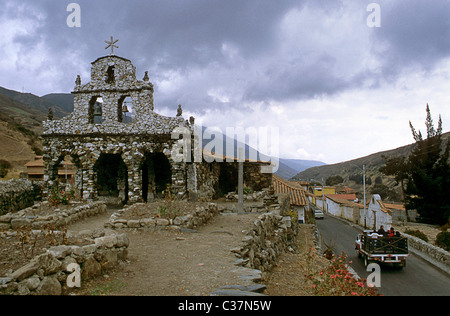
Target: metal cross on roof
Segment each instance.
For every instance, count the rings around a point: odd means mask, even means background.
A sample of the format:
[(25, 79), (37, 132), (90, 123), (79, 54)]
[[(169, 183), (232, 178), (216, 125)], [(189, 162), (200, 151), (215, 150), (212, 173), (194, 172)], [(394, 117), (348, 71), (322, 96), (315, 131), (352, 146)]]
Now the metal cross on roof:
[(105, 41), (105, 43), (109, 44), (104, 48), (106, 49), (111, 48), (111, 52), (110, 55), (113, 55), (114, 53), (113, 51), (115, 46), (117, 48), (119, 47), (114, 44), (117, 43), (119, 40), (118, 39), (116, 40), (113, 39), (113, 36), (111, 36), (111, 41)]

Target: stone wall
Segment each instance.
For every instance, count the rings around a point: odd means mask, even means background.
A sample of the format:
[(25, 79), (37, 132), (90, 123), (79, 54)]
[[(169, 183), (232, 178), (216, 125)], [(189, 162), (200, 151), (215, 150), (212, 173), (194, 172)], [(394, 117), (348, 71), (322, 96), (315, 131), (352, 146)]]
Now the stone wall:
[(38, 182), (34, 183), (26, 179), (12, 179), (8, 181), (0, 181), (0, 215), (19, 210), (27, 207), (33, 204), (35, 200), (40, 199), (41, 191), (41, 187)]
[(447, 251), (441, 248), (424, 241), (421, 239), (411, 235), (405, 233), (401, 233), (408, 238), (408, 246), (411, 250), (411, 247), (425, 254), (430, 257), (437, 262), (444, 265), (446, 271), (450, 273), (450, 252)]
[(119, 262), (127, 259), (129, 241), (127, 235), (114, 233), (113, 234), (100, 236), (94, 239), (92, 244), (82, 246), (72, 245), (64, 245), (52, 247), (42, 254), (37, 256), (28, 263), (5, 277), (0, 277), (0, 294), (19, 295), (61, 295), (68, 289), (67, 278), (73, 271), (67, 271), (68, 264), (77, 263), (80, 267), (81, 287), (85, 281), (101, 275), (102, 273), (107, 272), (116, 266)]
[(104, 225), (105, 228), (120, 229), (139, 229), (151, 231), (165, 229), (177, 229), (181, 227), (189, 228), (190, 229), (198, 227), (208, 222), (211, 218), (219, 213), (217, 204), (213, 203), (209, 203), (205, 206), (197, 206), (191, 213), (184, 215), (175, 217), (174, 219), (153, 217), (137, 219), (126, 219), (121, 217), (125, 210), (129, 211), (135, 208), (139, 208), (141, 205), (135, 204), (124, 209), (119, 210), (112, 214), (109, 220)]
[(231, 250), (237, 255), (237, 265), (244, 266), (250, 268), (257, 269), (263, 272), (270, 271), (277, 260), (280, 254), (290, 249), (292, 250), (291, 245), (297, 234), (297, 223), (291, 220), (291, 216), (282, 216), (290, 210), (289, 195), (278, 195), (278, 204), (272, 205), (273, 211), (260, 215), (254, 223), (252, 228), (244, 238), (240, 246)]
[(244, 181), (246, 185), (250, 187), (255, 191), (259, 191), (265, 188), (268, 188), (272, 183), (272, 173), (264, 173), (260, 171), (264, 163), (255, 163), (251, 162), (244, 164)]
[(82, 219), (100, 214), (105, 213), (107, 208), (103, 202), (93, 202), (77, 206), (75, 204), (72, 208), (60, 209), (55, 209), (55, 211), (50, 214), (43, 216), (36, 216), (36, 214), (40, 208), (49, 208), (49, 202), (43, 202), (14, 213), (9, 213), (0, 217), (0, 229), (16, 229), (22, 226), (29, 226), (33, 229), (42, 229), (44, 225), (48, 224), (57, 228), (66, 226)]
[(293, 224), (289, 216), (285, 217), (281, 216), (278, 212), (274, 211), (259, 216), (259, 219), (254, 224), (251, 230), (243, 240), (240, 246), (232, 250), (236, 255), (238, 259), (237, 263), (242, 266), (259, 270), (263, 272), (270, 271), (276, 262), (280, 254), (288, 250), (292, 241), (296, 235), (296, 229), (293, 228)]
[[(190, 181), (196, 183), (196, 187), (194, 190), (196, 197), (199, 201), (208, 201), (212, 200), (216, 193), (219, 181), (220, 169), (220, 163), (208, 163), (204, 162), (195, 164), (192, 169), (193, 171), (191, 180), (195, 177), (195, 181)], [(188, 178), (192, 174), (189, 172), (188, 171)]]

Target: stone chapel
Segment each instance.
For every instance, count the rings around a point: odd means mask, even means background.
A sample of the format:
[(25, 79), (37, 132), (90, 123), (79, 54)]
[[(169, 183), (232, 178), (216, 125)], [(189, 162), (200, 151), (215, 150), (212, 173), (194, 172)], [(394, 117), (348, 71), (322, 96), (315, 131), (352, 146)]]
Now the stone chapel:
[[(136, 70), (131, 60), (111, 54), (92, 61), (90, 81), (86, 83), (77, 75), (73, 92), (74, 100), (74, 109), (71, 114), (59, 120), (49, 119), (43, 122), (43, 148), (45, 195), (57, 184), (57, 170), (63, 160), (69, 157), (75, 168), (75, 179), (73, 185), (80, 198), (86, 200), (94, 200), (104, 197), (115, 197), (123, 203), (146, 202), (152, 198), (160, 196), (170, 188), (171, 193), (178, 198), (194, 197), (209, 200), (219, 191), (226, 193), (237, 186), (237, 163), (208, 163), (204, 161), (198, 163), (174, 160), (171, 154), (173, 146), (180, 139), (172, 139), (171, 133), (177, 126), (194, 130), (194, 119), (184, 120), (180, 105), (174, 117), (162, 116), (154, 111), (153, 94), (154, 90), (147, 71), (141, 81), (136, 78)], [(247, 163), (244, 168), (246, 183), (253, 186), (255, 190), (269, 186), (272, 175), (260, 175), (258, 163)]]

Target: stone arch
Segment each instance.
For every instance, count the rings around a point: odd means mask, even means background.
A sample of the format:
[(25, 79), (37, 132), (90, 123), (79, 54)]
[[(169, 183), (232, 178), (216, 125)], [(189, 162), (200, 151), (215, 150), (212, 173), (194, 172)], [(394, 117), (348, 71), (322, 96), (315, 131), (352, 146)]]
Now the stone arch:
[[(101, 98), (101, 95), (95, 95), (90, 97), (88, 108), (88, 122), (91, 124), (97, 123), (101, 123), (102, 119), (101, 120), (100, 122), (96, 121), (96, 107), (98, 107), (99, 106), (97, 100), (99, 98)], [(101, 111), (103, 110), (101, 106)]]
[(172, 184), (172, 165), (167, 156), (161, 151), (153, 152), (146, 151), (142, 159), (140, 166), (142, 181), (142, 198), (144, 202), (147, 202), (153, 198), (162, 198)]
[(238, 183), (238, 174), (237, 163), (230, 163), (224, 162), (220, 164), (220, 170), (219, 177), (216, 190), (224, 194), (235, 191)]
[[(134, 111), (134, 107), (133, 107), (135, 99), (131, 94), (124, 94), (119, 97), (117, 104), (117, 114), (118, 122), (123, 123), (131, 123), (132, 119), (131, 115), (127, 115), (128, 112), (132, 110)], [(126, 106), (127, 108), (127, 112), (124, 112), (124, 107)]]
[(115, 65), (111, 65), (107, 67), (106, 74), (105, 82), (109, 84), (111, 84), (115, 82)]
[(123, 159), (121, 153), (101, 153), (94, 164), (93, 168), (95, 175), (95, 181), (96, 195), (100, 197), (115, 197), (120, 199), (122, 203), (127, 203), (128, 199), (128, 168)]

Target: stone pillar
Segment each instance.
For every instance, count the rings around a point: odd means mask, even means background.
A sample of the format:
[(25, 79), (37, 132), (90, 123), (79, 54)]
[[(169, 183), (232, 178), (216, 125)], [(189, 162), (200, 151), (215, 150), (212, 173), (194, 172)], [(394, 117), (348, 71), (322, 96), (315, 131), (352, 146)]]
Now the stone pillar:
[(142, 193), (142, 172), (139, 161), (135, 160), (130, 160), (126, 159), (128, 160), (124, 160), (128, 170), (128, 200), (130, 203), (143, 202)]
[(108, 94), (102, 94), (103, 101), (102, 116), (102, 117), (104, 121), (109, 121), (118, 122), (118, 103), (119, 99), (116, 94), (117, 93), (112, 93)]
[(59, 163), (56, 150), (58, 148), (53, 148), (51, 144), (43, 144), (47, 148), (51, 148), (51, 151), (47, 153), (44, 153), (43, 157), (44, 165), (44, 183), (43, 196), (48, 198), (49, 193), (51, 188), (52, 187), (57, 184), (57, 164)]
[(90, 159), (86, 159), (81, 162), (82, 169), (81, 174), (82, 192), (82, 196), (83, 200), (94, 200), (98, 195), (97, 191), (95, 188), (95, 179), (96, 177), (94, 169), (94, 162), (89, 160)]
[(186, 169), (186, 164), (187, 163), (183, 162), (176, 163), (169, 159), (171, 163), (172, 169), (172, 174), (171, 193), (178, 199), (183, 199), (186, 197), (187, 193), (187, 189), (186, 176), (187, 178)]

